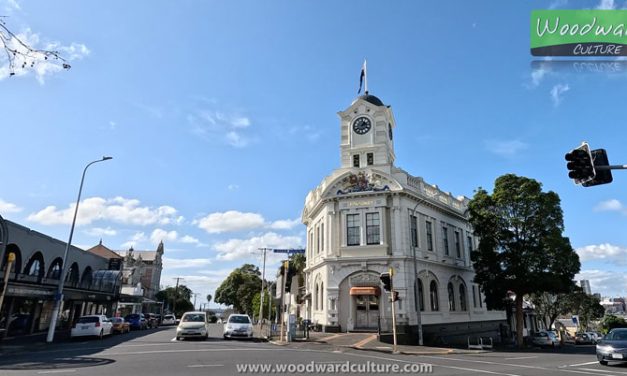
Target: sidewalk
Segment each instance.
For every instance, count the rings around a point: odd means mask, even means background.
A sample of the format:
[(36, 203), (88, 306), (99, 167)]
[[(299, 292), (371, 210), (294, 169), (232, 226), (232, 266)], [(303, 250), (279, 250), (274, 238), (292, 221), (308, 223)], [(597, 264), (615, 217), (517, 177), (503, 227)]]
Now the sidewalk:
[(13, 353), (22, 352), (26, 350), (31, 351), (40, 349), (44, 349), (62, 342), (67, 342), (69, 338), (69, 334), (68, 330), (59, 330), (55, 332), (54, 342), (49, 344), (46, 342), (47, 336), (47, 332), (43, 332), (26, 335), (22, 335), (13, 337), (7, 337), (0, 341), (0, 356), (2, 356)]
[[(310, 332), (310, 338), (305, 342), (310, 342), (327, 344), (339, 347), (350, 348), (360, 350), (373, 351), (385, 353), (393, 353), (393, 345), (379, 341), (376, 333), (328, 333)], [(446, 348), (423, 346), (397, 345), (397, 353), (409, 355), (437, 355), (460, 354), (475, 354), (489, 352), (485, 350), (472, 350), (453, 348)], [(271, 343), (278, 345), (287, 345), (286, 341), (271, 341)]]

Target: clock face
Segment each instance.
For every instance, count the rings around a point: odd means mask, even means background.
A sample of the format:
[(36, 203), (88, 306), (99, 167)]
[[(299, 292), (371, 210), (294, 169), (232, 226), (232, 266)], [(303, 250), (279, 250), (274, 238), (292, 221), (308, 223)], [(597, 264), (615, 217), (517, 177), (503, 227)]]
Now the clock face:
[(358, 117), (353, 123), (353, 129), (355, 133), (362, 135), (367, 133), (371, 128), (371, 122), (368, 118), (364, 117)]

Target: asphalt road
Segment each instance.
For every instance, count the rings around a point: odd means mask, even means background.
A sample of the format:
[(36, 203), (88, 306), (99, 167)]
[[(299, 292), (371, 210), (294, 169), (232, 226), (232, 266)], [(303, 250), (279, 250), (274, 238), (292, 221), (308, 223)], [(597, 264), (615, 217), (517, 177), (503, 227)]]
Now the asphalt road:
[[(597, 364), (593, 346), (560, 349), (436, 356), (394, 355), (373, 351), (358, 350), (317, 343), (296, 343), (284, 346), (258, 341), (226, 341), (222, 339), (222, 325), (214, 325), (209, 341), (175, 341), (175, 327), (162, 328), (109, 337), (102, 340), (93, 339), (67, 342), (7, 355), (0, 358), (0, 376), (45, 374), (105, 376), (114, 375), (162, 376), (185, 375), (230, 375), (250, 373), (255, 374), (302, 374), (306, 373), (351, 375), (362, 374), (382, 374), (407, 373), (411, 374), (430, 373), (437, 375), (566, 375), (578, 376), (587, 375), (609, 376), (627, 375), (627, 365), (620, 364), (604, 367)], [(251, 367), (271, 367), (266, 370)], [(276, 367), (287, 367), (281, 371)]]

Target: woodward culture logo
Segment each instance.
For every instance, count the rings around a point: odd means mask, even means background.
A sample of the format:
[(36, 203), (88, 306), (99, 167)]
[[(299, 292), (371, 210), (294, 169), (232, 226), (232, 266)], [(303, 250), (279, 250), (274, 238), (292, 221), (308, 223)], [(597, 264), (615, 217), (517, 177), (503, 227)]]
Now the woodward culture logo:
[(537, 10), (532, 12), (530, 29), (531, 33), (531, 55), (536, 56), (627, 56), (627, 10)]

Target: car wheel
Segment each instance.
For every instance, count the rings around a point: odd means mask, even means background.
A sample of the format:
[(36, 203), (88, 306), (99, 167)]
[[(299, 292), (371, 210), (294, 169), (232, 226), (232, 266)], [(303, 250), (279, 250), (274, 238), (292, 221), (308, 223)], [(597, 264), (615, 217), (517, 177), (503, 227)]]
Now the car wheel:
[(181, 341), (181, 337), (177, 336), (176, 339), (177, 341)]

